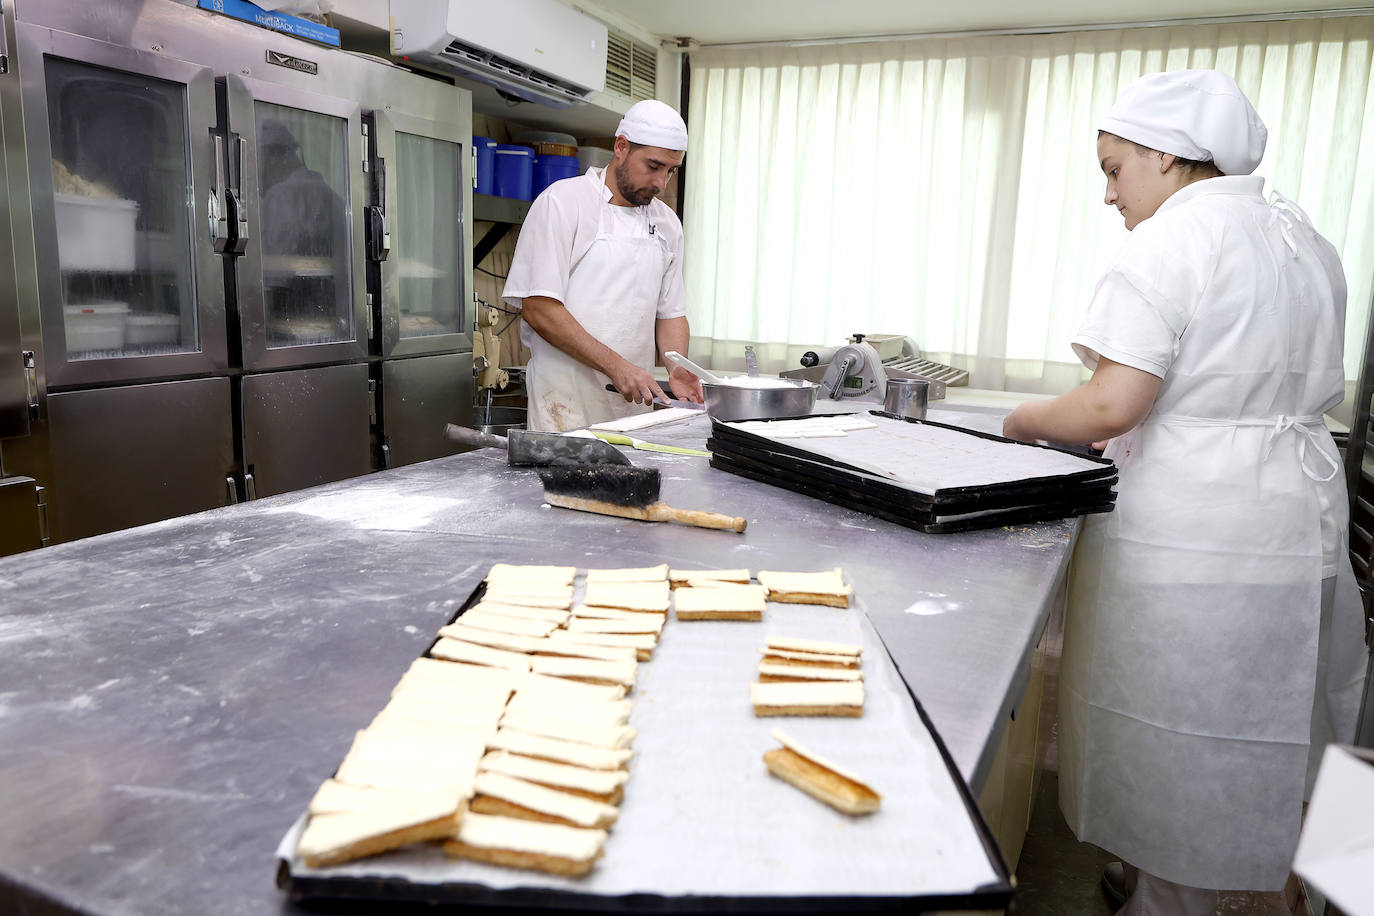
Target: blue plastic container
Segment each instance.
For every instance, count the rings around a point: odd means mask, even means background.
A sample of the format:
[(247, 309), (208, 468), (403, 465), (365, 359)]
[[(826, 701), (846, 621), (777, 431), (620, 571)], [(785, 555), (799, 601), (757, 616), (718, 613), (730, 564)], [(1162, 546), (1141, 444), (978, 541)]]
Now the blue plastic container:
[(531, 147), (507, 144), (498, 144), (494, 151), (494, 192), (497, 196), (528, 201), (533, 199), (532, 189), (534, 152)]
[(490, 195), (494, 194), (494, 153), (497, 143), (493, 138), (473, 135), (472, 140), (476, 155), (476, 193)]
[(546, 187), (561, 179), (577, 176), (579, 169), (579, 162), (576, 156), (542, 155), (534, 157), (533, 166), (533, 194), (537, 197)]

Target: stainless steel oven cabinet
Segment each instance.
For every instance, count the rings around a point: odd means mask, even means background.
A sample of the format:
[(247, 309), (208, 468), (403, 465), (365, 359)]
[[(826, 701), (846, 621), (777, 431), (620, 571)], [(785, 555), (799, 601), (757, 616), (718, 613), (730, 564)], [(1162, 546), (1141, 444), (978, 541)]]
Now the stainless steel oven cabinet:
[[(0, 244), (10, 269), (0, 266), (0, 439), (4, 473), (32, 477), (45, 494), (53, 542), (362, 473), (386, 464), (385, 442), (407, 462), (444, 451), (436, 421), (463, 417), (472, 408), (471, 97), (467, 91), (383, 62), (307, 43), (170, 0), (100, 3), (83, 0), (0, 0), (9, 70), (0, 74)], [(185, 450), (185, 474), (168, 472)]]
[(26, 327), (38, 330), (41, 383), (50, 388), (220, 373), (227, 367), (224, 291), (220, 261), (211, 239), (210, 213), (217, 184), (210, 144), (216, 113), (213, 73), (208, 67), (136, 47), (123, 46), (21, 20), (15, 26), (17, 71), (0, 78), (4, 126), (10, 224), (15, 237), (13, 283)]

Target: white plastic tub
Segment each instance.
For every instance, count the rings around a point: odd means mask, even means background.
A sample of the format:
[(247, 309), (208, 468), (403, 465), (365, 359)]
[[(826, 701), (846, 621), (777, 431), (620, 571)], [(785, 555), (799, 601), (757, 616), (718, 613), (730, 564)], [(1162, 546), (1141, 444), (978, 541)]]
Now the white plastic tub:
[(132, 272), (135, 266), (135, 227), (138, 205), (134, 200), (102, 199), (56, 192), (54, 196), (60, 267), (64, 270)]
[(128, 303), (102, 302), (64, 307), (65, 332), (68, 352), (101, 351), (117, 351), (123, 349), (125, 332), (129, 309)]
[(141, 346), (179, 343), (181, 320), (179, 315), (157, 314), (130, 314), (127, 319), (124, 336), (124, 343), (129, 346)]
[(579, 173), (584, 174), (589, 167), (603, 167), (610, 164), (614, 155), (611, 151), (597, 147), (582, 146), (578, 148), (576, 156), (579, 164)]

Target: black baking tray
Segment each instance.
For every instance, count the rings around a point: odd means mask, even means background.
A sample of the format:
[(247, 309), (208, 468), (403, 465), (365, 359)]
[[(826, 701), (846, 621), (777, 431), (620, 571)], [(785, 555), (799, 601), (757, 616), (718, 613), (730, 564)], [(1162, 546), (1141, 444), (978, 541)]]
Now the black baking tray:
[[(608, 895), (534, 886), (498, 889), (474, 882), (420, 883), (398, 878), (375, 878), (293, 873), (290, 861), (278, 859), (275, 884), (293, 900), (311, 913), (368, 914), (404, 916), (461, 910), (464, 914), (537, 912), (642, 914), (747, 913), (845, 914), (850, 913), (915, 913), (966, 910), (1004, 910), (1013, 896), (1014, 882), (1005, 859), (971, 791), (937, 729), (899, 669), (875, 623), (874, 630), (938, 750), (998, 879), (970, 892), (913, 896), (791, 896), (766, 892), (747, 897), (706, 895), (674, 896), (650, 894)], [(481, 600), (487, 588), (483, 581), (448, 621), (453, 622)], [(438, 637), (429, 643), (422, 657), (428, 657)]]
[(1079, 499), (1087, 494), (1110, 494), (1117, 478), (1114, 472), (1077, 482), (1061, 482), (1056, 478), (1040, 478), (1025, 487), (984, 492), (965, 488), (950, 497), (937, 498), (861, 469), (850, 469), (813, 454), (776, 451), (752, 447), (724, 438), (713, 438), (709, 441), (714, 455), (723, 455), (764, 468), (772, 467), (791, 472), (803, 478), (843, 488), (859, 497), (870, 497), (884, 504), (899, 506), (914, 512), (944, 516), (1039, 504), (1046, 505)]
[[(933, 421), (898, 417), (881, 411), (868, 411), (872, 415), (895, 421), (946, 429), (976, 438), (1009, 443), (1070, 455), (1077, 459), (1097, 465), (1097, 467), (1074, 473), (972, 486), (942, 488), (932, 493), (926, 493), (873, 474), (863, 469), (813, 451), (743, 430), (712, 418), (712, 437), (714, 441), (733, 443), (739, 448), (764, 453), (791, 456), (850, 473), (863, 475), (910, 493), (913, 497), (941, 504), (955, 505), (960, 498), (994, 499), (998, 493), (1023, 494), (1083, 484), (1116, 476), (1115, 464), (1108, 459), (1086, 455), (1051, 446), (1019, 442), (996, 435)], [(810, 418), (804, 416), (751, 421), (765, 423)]]
[(716, 452), (711, 461), (711, 466), (743, 477), (783, 488), (926, 533), (951, 533), (978, 530), (1015, 524), (1025, 524), (1111, 511), (1113, 507), (1110, 492), (1095, 502), (1076, 502), (1009, 508), (972, 516), (923, 518), (912, 514), (899, 512), (857, 497), (852, 493), (803, 479), (794, 479), (770, 465), (747, 465)]
[[(1113, 510), (1116, 470), (1113, 463), (1104, 459), (1074, 455), (1099, 466), (1079, 473), (973, 487), (946, 488), (929, 494), (823, 455), (713, 421), (711, 466), (741, 476), (781, 487), (929, 533), (945, 533), (1051, 520)], [(998, 441), (1012, 440), (937, 423), (928, 424)], [(895, 420), (902, 419), (876, 411), (872, 413)]]

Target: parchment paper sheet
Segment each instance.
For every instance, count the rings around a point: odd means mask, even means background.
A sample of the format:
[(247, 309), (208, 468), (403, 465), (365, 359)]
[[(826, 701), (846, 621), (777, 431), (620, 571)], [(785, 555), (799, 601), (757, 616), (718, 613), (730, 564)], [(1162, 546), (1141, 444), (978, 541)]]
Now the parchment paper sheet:
[[(479, 883), (493, 888), (542, 887), (609, 895), (632, 894), (752, 896), (914, 896), (967, 892), (998, 879), (954, 783), (896, 671), (862, 610), (769, 603), (763, 623), (669, 620), (651, 662), (640, 664), (631, 722), (638, 730), (621, 814), (605, 846), (605, 855), (588, 877), (572, 879), (445, 858), (437, 845), (421, 846), (325, 869), (308, 869), (293, 858), (303, 819), (288, 833), (277, 852), (298, 876), (402, 877), (418, 883)], [(755, 718), (747, 687), (755, 678), (766, 634), (863, 644), (866, 700), (862, 718)], [(839, 813), (769, 774), (760, 757), (778, 744), (768, 734), (774, 727), (863, 778), (884, 797), (879, 812), (856, 818)]]
[(751, 432), (789, 446), (801, 448), (907, 485), (919, 492), (932, 494), (941, 489), (979, 486), (1099, 470), (1103, 464), (1075, 455), (1019, 443), (995, 441), (957, 430), (919, 423), (909, 423), (869, 414), (866, 418), (877, 424), (877, 428), (851, 431), (843, 438), (787, 439), (766, 434), (763, 426), (746, 428)]

